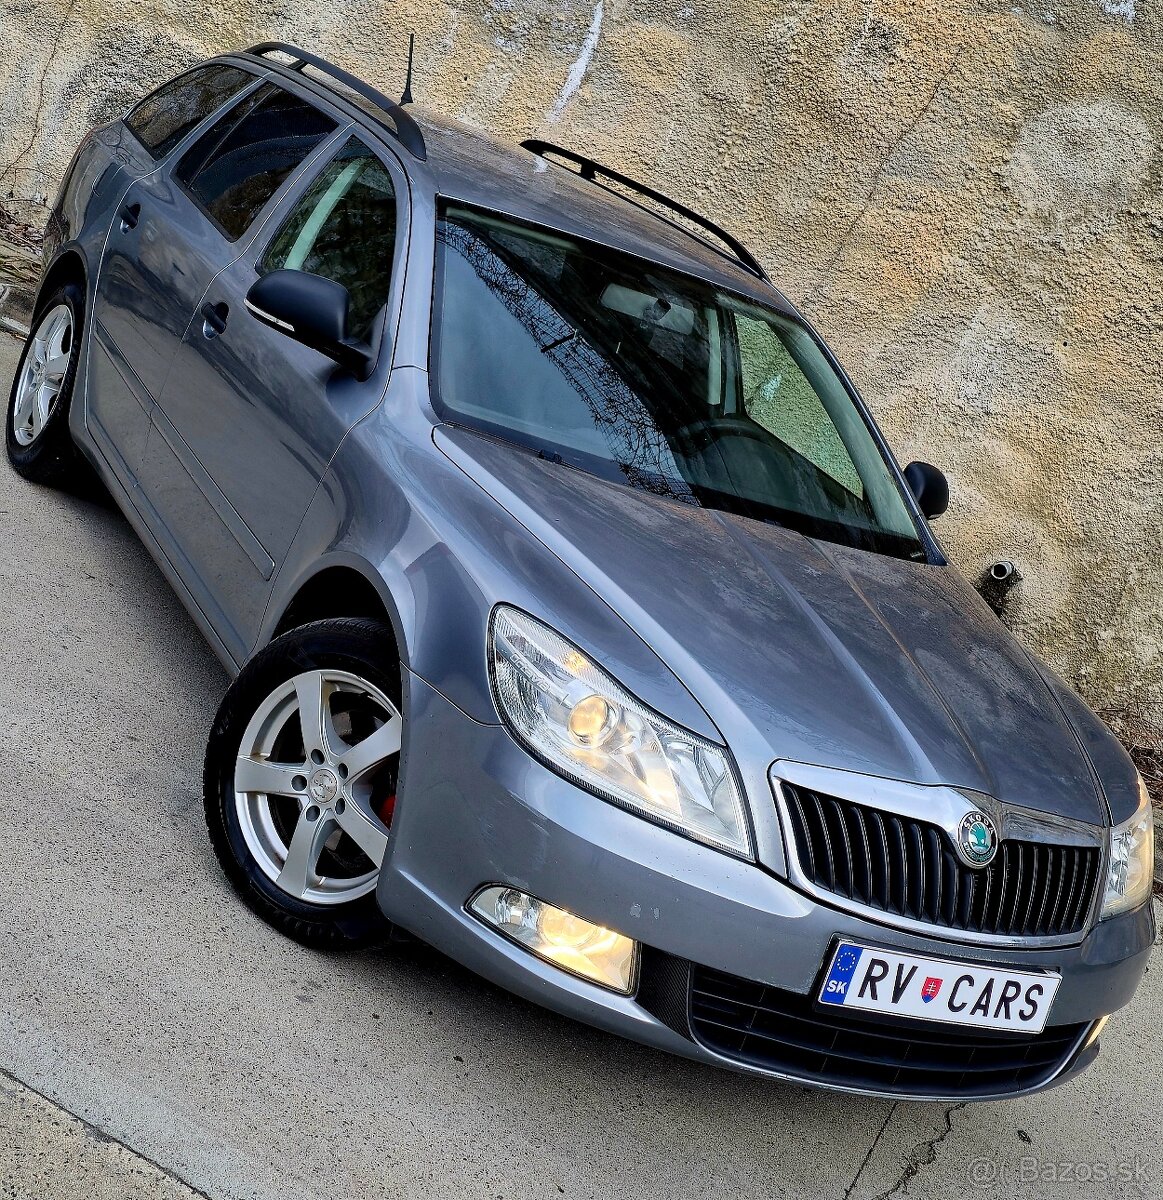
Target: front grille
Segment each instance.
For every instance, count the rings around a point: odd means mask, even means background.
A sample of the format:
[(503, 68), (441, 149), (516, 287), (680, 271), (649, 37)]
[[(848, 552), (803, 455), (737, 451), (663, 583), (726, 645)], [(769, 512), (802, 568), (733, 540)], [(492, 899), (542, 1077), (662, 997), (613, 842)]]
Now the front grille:
[(1081, 931), (1089, 912), (1098, 877), (1100, 854), (1097, 848), (1005, 839), (1000, 844), (995, 858), (986, 868), (970, 868), (961, 861), (948, 834), (935, 824), (875, 809), (783, 782), (783, 790), (801, 872), (816, 887), (885, 912), (938, 926), (986, 934), (1013, 936), (1061, 936)]
[(1085, 1025), (1051, 1026), (1036, 1036), (1015, 1038), (913, 1022), (895, 1025), (817, 1012), (810, 998), (693, 964), (690, 974), (690, 1032), (709, 1049), (739, 1062), (810, 1081), (913, 1096), (968, 1097), (1001, 1094), (1037, 1087), (1055, 1074), (1072, 1055)]

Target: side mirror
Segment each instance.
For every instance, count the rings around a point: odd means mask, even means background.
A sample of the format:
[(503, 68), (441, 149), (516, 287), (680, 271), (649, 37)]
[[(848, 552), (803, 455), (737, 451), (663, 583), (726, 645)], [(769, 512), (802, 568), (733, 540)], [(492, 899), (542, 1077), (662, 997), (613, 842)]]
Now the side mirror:
[(348, 326), (350, 299), (347, 289), (338, 283), (320, 276), (296, 270), (277, 270), (264, 275), (250, 288), (245, 301), (248, 311), (260, 322), (317, 351), (349, 370), (360, 380), (367, 379), (375, 360), (368, 346), (349, 337)]
[(949, 486), (945, 475), (937, 468), (924, 462), (914, 461), (907, 466), (904, 471), (905, 480), (915, 497), (924, 516), (930, 520), (938, 517), (946, 512), (949, 504)]

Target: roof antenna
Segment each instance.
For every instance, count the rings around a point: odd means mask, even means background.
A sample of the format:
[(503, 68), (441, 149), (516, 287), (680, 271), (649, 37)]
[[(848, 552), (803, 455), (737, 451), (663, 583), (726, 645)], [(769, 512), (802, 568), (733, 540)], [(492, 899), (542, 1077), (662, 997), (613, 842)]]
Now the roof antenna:
[(411, 88), (413, 64), (414, 33), (409, 33), (409, 40), (408, 61), (405, 87), (399, 103), (402, 106), (413, 103), (413, 97)]

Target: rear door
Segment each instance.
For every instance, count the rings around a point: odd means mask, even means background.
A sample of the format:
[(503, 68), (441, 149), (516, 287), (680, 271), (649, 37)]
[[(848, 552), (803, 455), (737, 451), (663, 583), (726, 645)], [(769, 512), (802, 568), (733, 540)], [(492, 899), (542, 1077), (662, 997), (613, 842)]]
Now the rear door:
[[(230, 653), (240, 662), (249, 654), (264, 612), (273, 574), (285, 554), (327, 466), (347, 431), (380, 400), (386, 383), (401, 292), (398, 263), (407, 241), (406, 179), (397, 161), (349, 132), (325, 148), (279, 206), (249, 250), (215, 278), (195, 309), (154, 415), (155, 429), (143, 469), (143, 489), (175, 544), (175, 563)], [(246, 306), (246, 294), (262, 273), (275, 269), (303, 270), (344, 284), (351, 298), (349, 332), (377, 349), (376, 369), (362, 382), (327, 358), (253, 318)]]
[(259, 85), (258, 77), (231, 65), (210, 63), (178, 77), (144, 99), (126, 116), (121, 144), (122, 192), (108, 236), (94, 300), (87, 412), (88, 427), (115, 471), (130, 487), (135, 482), (150, 424), (150, 412), (183, 332), (189, 304), (181, 295), (193, 285), (190, 248), (175, 228), (182, 220), (182, 199), (168, 182), (161, 164), (190, 135), (232, 99)]

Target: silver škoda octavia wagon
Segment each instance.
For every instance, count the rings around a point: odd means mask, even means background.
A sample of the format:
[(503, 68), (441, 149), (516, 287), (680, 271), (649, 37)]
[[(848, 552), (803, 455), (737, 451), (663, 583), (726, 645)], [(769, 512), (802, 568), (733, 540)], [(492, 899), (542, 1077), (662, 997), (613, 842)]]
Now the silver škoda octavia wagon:
[(6, 421), (9, 460), (32, 481), (68, 481), (89, 460), (234, 678), (208, 740), (205, 807), (217, 856), (243, 898), (272, 923), (305, 942), (361, 942), (398, 926), (514, 991), (586, 1022), (694, 1059), (801, 1082), (902, 1097), (980, 1098), (1016, 1095), (1068, 1078), (1095, 1058), (1101, 1028), (1137, 987), (1153, 940), (1151, 812), (1143, 784), (1122, 749), (1072, 691), (1018, 645), (945, 559), (927, 524), (948, 502), (944, 477), (925, 463), (899, 470), (867, 410), (823, 343), (734, 239), (687, 209), (570, 151), (535, 142), (516, 148), (385, 97), (306, 51), (270, 44), (199, 65), (82, 141), (50, 219), (39, 300)]

